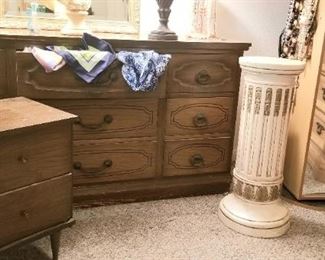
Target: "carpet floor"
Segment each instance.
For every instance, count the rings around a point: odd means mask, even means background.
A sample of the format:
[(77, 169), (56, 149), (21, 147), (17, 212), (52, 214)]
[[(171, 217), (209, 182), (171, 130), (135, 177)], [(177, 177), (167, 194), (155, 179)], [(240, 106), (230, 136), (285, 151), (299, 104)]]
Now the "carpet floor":
[[(182, 260), (211, 259), (284, 259), (288, 260), (325, 259), (325, 211), (318, 211), (285, 202), (291, 213), (291, 228), (287, 234), (277, 239), (261, 239), (244, 236), (233, 231), (224, 226), (218, 219), (217, 211), (222, 195), (213, 195), (211, 196), (193, 197), (109, 206), (95, 208), (75, 210), (74, 215), (77, 222), (73, 227), (62, 232), (62, 237), (60, 255), (60, 260), (104, 260), (108, 259), (167, 260), (178, 259)], [(45, 238), (27, 246), (0, 254), (0, 260), (49, 260), (51, 255), (49, 239)]]

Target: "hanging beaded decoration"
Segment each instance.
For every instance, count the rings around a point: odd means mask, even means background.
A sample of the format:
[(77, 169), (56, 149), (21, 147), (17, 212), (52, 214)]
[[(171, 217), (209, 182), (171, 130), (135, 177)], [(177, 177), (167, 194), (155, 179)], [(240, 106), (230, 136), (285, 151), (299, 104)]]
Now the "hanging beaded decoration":
[(319, 0), (291, 0), (289, 6), (289, 10), (286, 22), (286, 25), (280, 37), (279, 48), (279, 56), (283, 58), (297, 59), (302, 60), (306, 58), (308, 53), (308, 48), (312, 40), (313, 35), (315, 31), (315, 25), (316, 21), (315, 19), (318, 1)]

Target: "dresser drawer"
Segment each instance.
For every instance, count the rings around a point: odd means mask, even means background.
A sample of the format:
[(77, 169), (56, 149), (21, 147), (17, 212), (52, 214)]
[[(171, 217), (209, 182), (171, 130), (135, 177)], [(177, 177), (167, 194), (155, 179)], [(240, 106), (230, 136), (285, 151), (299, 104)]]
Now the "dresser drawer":
[(230, 170), (231, 141), (230, 138), (218, 138), (214, 139), (193, 140), (171, 141), (167, 141), (165, 149), (164, 170), (164, 175), (166, 176), (189, 175), (210, 173), (225, 172)]
[(23, 188), (18, 189), (7, 193), (0, 194), (0, 247), (39, 231), (56, 224), (66, 221), (72, 217), (72, 178), (71, 174), (67, 174), (67, 175), (59, 177)]
[(311, 138), (317, 145), (321, 151), (325, 154), (325, 114), (316, 108), (315, 111), (312, 129)]
[(239, 69), (238, 64), (238, 56), (230, 54), (210, 55), (184, 55), (175, 55), (170, 62), (168, 71), (167, 88), (168, 92), (173, 93), (191, 93), (195, 92), (202, 93), (213, 92), (211, 93), (220, 92), (232, 92), (236, 91), (237, 86), (235, 82), (238, 77), (238, 73)]
[(218, 97), (214, 98), (169, 99), (167, 102), (167, 111), (166, 134), (169, 135), (184, 135), (189, 134), (189, 135), (213, 133), (229, 133), (233, 131), (233, 98), (227, 97)]
[(121, 72), (122, 63), (116, 60), (92, 83), (88, 84), (81, 80), (67, 65), (55, 72), (49, 73), (45, 73), (43, 68), (30, 53), (17, 52), (17, 72), (18, 82), (17, 89), (18, 95), (38, 99), (55, 99), (102, 98), (125, 97), (147, 97), (159, 95), (160, 88), (157, 88), (155, 91), (146, 93), (136, 93), (129, 88), (124, 79)]
[(318, 91), (316, 105), (319, 108), (323, 111), (325, 112), (325, 71), (324, 73), (320, 75), (320, 78), (318, 87)]
[(154, 176), (156, 171), (156, 157), (157, 143), (148, 141), (138, 141), (116, 142), (105, 140), (99, 140), (95, 141), (78, 141), (74, 142), (74, 156), (73, 160), (74, 176), (74, 184), (77, 185), (125, 180), (149, 178)]
[(71, 128), (70, 124), (56, 123), (58, 124), (49, 124), (36, 130), (25, 130), (15, 133), (4, 135), (0, 135), (0, 142), (1, 146), (0, 153), (0, 193), (37, 182), (68, 173), (71, 168), (71, 147), (72, 143), (71, 132)]
[(87, 140), (122, 137), (146, 137), (155, 136), (157, 132), (157, 121), (158, 99), (135, 99), (131, 100), (80, 100), (76, 101), (72, 100), (68, 101), (45, 101), (44, 103), (74, 114), (79, 116), (79, 120), (75, 120), (73, 130), (74, 140)]

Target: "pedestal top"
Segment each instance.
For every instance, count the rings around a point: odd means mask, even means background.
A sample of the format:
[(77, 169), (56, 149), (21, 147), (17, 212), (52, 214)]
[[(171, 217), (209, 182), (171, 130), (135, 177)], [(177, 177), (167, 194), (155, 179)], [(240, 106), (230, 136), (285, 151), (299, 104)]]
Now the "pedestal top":
[(252, 56), (248, 56), (246, 57), (240, 57), (239, 62), (242, 67), (249, 68), (253, 68), (267, 70), (286, 71), (299, 72), (303, 70), (305, 66), (305, 62), (299, 60), (295, 60), (280, 58), (274, 57)]

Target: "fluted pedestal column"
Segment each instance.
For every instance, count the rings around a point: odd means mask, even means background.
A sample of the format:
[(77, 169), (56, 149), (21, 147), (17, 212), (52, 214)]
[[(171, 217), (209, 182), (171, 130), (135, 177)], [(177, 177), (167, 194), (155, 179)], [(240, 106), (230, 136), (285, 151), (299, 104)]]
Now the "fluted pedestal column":
[(277, 237), (285, 233), (289, 227), (289, 216), (287, 208), (283, 205), (280, 196), (281, 187), (283, 182), (283, 170), (287, 137), (288, 123), (292, 106), (297, 77), (302, 71), (304, 67), (304, 63), (300, 61), (265, 57), (241, 57), (240, 62), (242, 72), (243, 96), (238, 141), (236, 164), (233, 172), (232, 193), (226, 196), (219, 205), (219, 217), (227, 226), (243, 234), (259, 237)]

